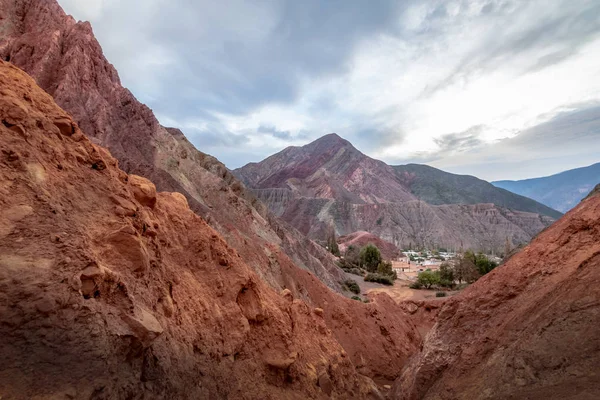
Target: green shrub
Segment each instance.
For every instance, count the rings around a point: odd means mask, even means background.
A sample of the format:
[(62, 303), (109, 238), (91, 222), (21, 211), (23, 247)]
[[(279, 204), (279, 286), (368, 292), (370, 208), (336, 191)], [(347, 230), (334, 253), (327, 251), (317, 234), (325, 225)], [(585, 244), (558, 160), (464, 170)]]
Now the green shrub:
[(418, 281), (411, 283), (409, 286), (409, 288), (413, 289), (417, 289), (417, 290), (422, 288), (422, 284), (419, 282)]
[(360, 287), (357, 282), (351, 279), (349, 279), (345, 281), (344, 284), (348, 289), (350, 291), (353, 293), (358, 294), (360, 293)]
[(362, 301), (362, 299), (358, 296), (352, 296), (351, 299), (353, 300)]
[(436, 292), (436, 297), (446, 297), (447, 293), (446, 295), (446, 292), (440, 291), (438, 292)]
[(368, 282), (374, 282), (387, 285), (393, 285), (393, 280), (391, 276), (382, 275), (375, 273), (369, 273), (365, 276), (364, 280)]

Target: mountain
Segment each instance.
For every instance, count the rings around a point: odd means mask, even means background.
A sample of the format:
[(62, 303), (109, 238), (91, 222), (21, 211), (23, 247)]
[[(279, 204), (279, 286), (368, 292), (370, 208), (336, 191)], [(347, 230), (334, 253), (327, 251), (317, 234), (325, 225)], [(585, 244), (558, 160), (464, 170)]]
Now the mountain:
[(297, 265), (316, 275), (333, 289), (340, 290), (339, 281), (344, 278), (331, 256), (319, 246), (282, 221), (276, 218), (216, 159), (197, 150), (178, 129), (162, 127), (148, 106), (140, 103), (121, 83), (117, 71), (106, 59), (89, 23), (76, 21), (65, 13), (55, 0), (32, 1), (16, 0), (0, 0), (2, 15), (0, 22), (0, 58), (9, 61), (30, 74), (43, 89), (52, 96), (59, 105), (71, 114), (83, 131), (96, 143), (108, 148), (124, 171), (145, 177), (153, 181), (161, 191), (179, 192), (185, 195), (192, 209), (225, 237), (228, 243), (237, 250), (247, 263), (275, 288), (297, 290), (289, 282), (294, 280), (283, 275), (287, 269), (280, 264)]
[(338, 235), (343, 236), (358, 231), (367, 231), (402, 248), (411, 246), (461, 248), (471, 248), (488, 251), (502, 251), (508, 238), (514, 245), (526, 243), (561, 214), (529, 199), (511, 193), (475, 178), (449, 174), (429, 167), (412, 165), (394, 167), (366, 156), (336, 134), (329, 134), (303, 147), (290, 147), (258, 163), (252, 163), (233, 171), (271, 211), (310, 237), (324, 239), (333, 226)]
[(541, 214), (556, 219), (561, 217), (561, 213), (530, 198), (525, 194), (519, 195), (507, 190), (500, 189), (493, 184), (473, 176), (452, 174), (426, 165), (410, 164), (393, 167), (403, 178), (407, 185), (415, 196), (432, 205), (453, 204), (467, 204), (490, 203), (506, 208)]
[(590, 166), (569, 170), (553, 175), (545, 177), (515, 181), (506, 180), (492, 182), (493, 185), (533, 199), (562, 212), (566, 212), (577, 205), (600, 181), (600, 162)]
[(537, 237), (523, 250), (514, 256), (506, 263), (485, 276), (443, 305), (438, 315), (437, 323), (429, 333), (419, 354), (413, 358), (396, 384), (391, 398), (402, 399), (595, 399), (600, 398), (600, 336), (597, 328), (600, 324), (600, 199), (598, 192), (588, 198)]
[[(165, 399), (234, 398), (238, 399), (382, 398), (377, 386), (366, 374), (388, 382), (397, 377), (408, 357), (416, 352), (422, 339), (407, 313), (386, 295), (374, 297), (369, 305), (338, 295), (308, 272), (284, 263), (301, 294), (298, 298), (289, 289), (274, 291), (223, 237), (192, 211), (181, 193), (159, 192), (150, 180), (119, 170), (117, 161), (106, 149), (92, 143), (71, 117), (23, 71), (0, 60), (0, 260), (0, 354), (0, 397), (12, 399), (119, 399), (130, 398)], [(272, 247), (274, 261), (283, 256)], [(311, 301), (303, 300), (309, 292)]]

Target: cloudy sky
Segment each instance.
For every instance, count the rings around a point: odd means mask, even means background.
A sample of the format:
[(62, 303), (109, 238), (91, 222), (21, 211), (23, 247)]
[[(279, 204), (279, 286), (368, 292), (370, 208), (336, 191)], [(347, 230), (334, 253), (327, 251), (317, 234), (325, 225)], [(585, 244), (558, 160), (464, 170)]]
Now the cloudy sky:
[(77, 19), (90, 21), (108, 59), (118, 68), (123, 84), (153, 109), (163, 125), (179, 127), (200, 150), (215, 155), (231, 169), (259, 160), (290, 145), (301, 145), (334, 131), (368, 155), (391, 164), (424, 163), (452, 172), (472, 174), (488, 180), (525, 178), (546, 175), (600, 161), (600, 2), (596, 0), (439, 0), (424, 1), (278, 0), (58, 0), (67, 12)]

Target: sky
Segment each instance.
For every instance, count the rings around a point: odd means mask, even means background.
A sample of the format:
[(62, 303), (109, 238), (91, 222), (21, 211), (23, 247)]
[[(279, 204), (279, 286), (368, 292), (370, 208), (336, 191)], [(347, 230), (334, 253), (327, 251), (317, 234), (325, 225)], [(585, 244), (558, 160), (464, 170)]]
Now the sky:
[(303, 145), (333, 131), (353, 143), (361, 152), (390, 164), (423, 163), (451, 172), (474, 175), (487, 180), (516, 179), (544, 176), (600, 161), (600, 0), (414, 0), (400, 1), (324, 0), (320, 1), (220, 0), (58, 0), (65, 10), (77, 19), (90, 21), (107, 58), (118, 70), (123, 84), (141, 101), (152, 108), (162, 125), (180, 128), (199, 150), (214, 155), (232, 169), (260, 160), (291, 145)]

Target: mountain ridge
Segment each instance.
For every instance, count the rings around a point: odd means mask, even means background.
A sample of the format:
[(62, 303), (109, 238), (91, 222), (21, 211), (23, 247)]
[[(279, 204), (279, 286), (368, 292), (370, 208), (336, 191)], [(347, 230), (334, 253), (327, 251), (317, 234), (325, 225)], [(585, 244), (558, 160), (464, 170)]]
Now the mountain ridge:
[(555, 174), (543, 177), (520, 180), (503, 180), (491, 182), (494, 185), (509, 191), (526, 196), (563, 212), (566, 212), (577, 205), (600, 181), (600, 163), (596, 163), (591, 165), (568, 170)]
[[(515, 245), (526, 242), (562, 214), (531, 200), (497, 188), (482, 180), (454, 175), (429, 167), (391, 166), (363, 154), (350, 143), (336, 134), (329, 134), (301, 147), (289, 147), (267, 158), (262, 162), (249, 164), (233, 171), (273, 212), (310, 237), (323, 240), (332, 225), (339, 236), (358, 231), (368, 231), (402, 248), (412, 245), (423, 246), (439, 246), (456, 248), (469, 247), (489, 251), (502, 251), (507, 239)], [(474, 181), (477, 188), (484, 187), (483, 197), (474, 190), (469, 191), (478, 199), (467, 204), (456, 202), (452, 204), (431, 204), (427, 202), (433, 196), (424, 196), (418, 185), (422, 182), (422, 169), (438, 174), (437, 182), (441, 182), (446, 175), (461, 180)], [(454, 197), (467, 198), (460, 187), (450, 191)], [(435, 186), (435, 182), (430, 179), (420, 187), (430, 188)], [(513, 203), (522, 204), (521, 210), (504, 207)], [(539, 215), (531, 210), (541, 210), (550, 215)]]

